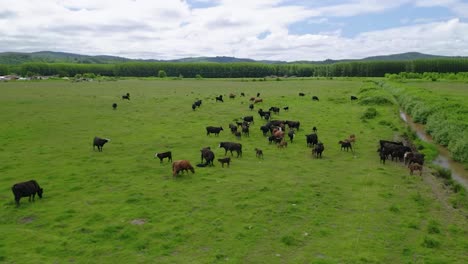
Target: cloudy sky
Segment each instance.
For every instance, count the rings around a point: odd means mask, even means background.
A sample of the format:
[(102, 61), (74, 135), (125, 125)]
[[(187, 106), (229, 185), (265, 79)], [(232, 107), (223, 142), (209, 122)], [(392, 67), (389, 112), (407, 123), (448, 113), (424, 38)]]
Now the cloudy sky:
[(348, 59), (414, 51), (439, 55), (468, 56), (468, 0), (319, 0), (127, 0), (0, 0), (0, 51), (34, 52), (43, 50), (68, 52), (92, 55), (112, 55), (132, 58), (155, 59), (171, 59), (202, 56), (232, 56), (240, 58), (293, 61), (301, 60)]

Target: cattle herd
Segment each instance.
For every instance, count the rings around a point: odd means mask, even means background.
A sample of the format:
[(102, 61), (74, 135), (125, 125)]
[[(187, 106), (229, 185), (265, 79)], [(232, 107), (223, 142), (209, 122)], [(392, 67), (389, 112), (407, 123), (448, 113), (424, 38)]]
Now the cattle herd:
[[(285, 139), (285, 135), (288, 135), (290, 143), (292, 143), (301, 125), (300, 121), (288, 120), (272, 120), (272, 116), (280, 114), (280, 107), (272, 106), (266, 111), (261, 108), (257, 111), (259, 116), (265, 123), (259, 127), (264, 137), (268, 139), (269, 144), (275, 144), (280, 148), (286, 148), (288, 144)], [(399, 161), (408, 166), (411, 175), (418, 170), (421, 176), (424, 162), (424, 155), (403, 144), (402, 142), (396, 142), (384, 140), (380, 140), (378, 151), (381, 163), (385, 164), (385, 161), (390, 158), (394, 161)], [(21, 197), (29, 197), (29, 201), (34, 201), (36, 193), (41, 199), (43, 194), (43, 190), (35, 180), (18, 183), (13, 185), (12, 190), (17, 207)], [(172, 174), (175, 178), (180, 172), (189, 171), (195, 174), (195, 169), (188, 160), (180, 160), (172, 161), (172, 151), (161, 152), (155, 153), (154, 158), (159, 158), (161, 163), (167, 158), (168, 162), (172, 162)], [(229, 130), (238, 140), (243, 136), (247, 138), (250, 134), (250, 128), (254, 121), (254, 116), (244, 116), (234, 123), (229, 123)], [(231, 158), (235, 151), (237, 159), (242, 157), (242, 144), (237, 142), (221, 141), (218, 147), (225, 150), (225, 157), (229, 151), (231, 157), (217, 158), (223, 168), (225, 165), (230, 168)], [(306, 146), (312, 150), (312, 156), (316, 158), (321, 158), (325, 148), (323, 143), (318, 139), (317, 128), (314, 126), (311, 133), (305, 135), (306, 142)], [(209, 167), (214, 166), (215, 155), (210, 147), (204, 147), (200, 150), (201, 156), (201, 162), (195, 166), (199, 167)], [(338, 141), (342, 151), (349, 151), (353, 152), (353, 145), (356, 140), (355, 134), (351, 134), (348, 138)], [(111, 140), (95, 136), (93, 140), (93, 149), (97, 148), (101, 153), (104, 145)], [(213, 134), (217, 137), (224, 130), (222, 126), (206, 126), (206, 136)], [(250, 97), (249, 109), (253, 110), (255, 104), (264, 102), (259, 93), (254, 97)], [(263, 159), (264, 155), (263, 150), (255, 147), (256, 158)], [(192, 109), (200, 108), (202, 104), (202, 100), (196, 100), (192, 105)], [(224, 102), (222, 94), (215, 97), (215, 102)], [(121, 96), (123, 100), (130, 100), (130, 93)], [(318, 96), (312, 96), (312, 101), (319, 101)], [(230, 93), (229, 98), (234, 99), (237, 95)], [(357, 100), (357, 97), (351, 95), (351, 101)], [(118, 107), (115, 102), (112, 106), (114, 110)], [(287, 106), (282, 109), (287, 112), (290, 108)], [(305, 93), (299, 93), (299, 96), (305, 96)], [(242, 92), (241, 97), (246, 96)]]

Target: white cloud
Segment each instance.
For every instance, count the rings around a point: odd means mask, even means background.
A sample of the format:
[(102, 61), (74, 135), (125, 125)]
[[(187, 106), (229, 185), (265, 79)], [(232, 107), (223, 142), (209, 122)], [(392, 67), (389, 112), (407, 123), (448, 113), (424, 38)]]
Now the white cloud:
[[(281, 0), (210, 0), (177, 1), (149, 0), (84, 0), (80, 1), (66, 0), (45, 0), (38, 2), (34, 0), (3, 0), (5, 9), (0, 12), (0, 26), (3, 30), (0, 36), (0, 51), (30, 51), (49, 50), (70, 52), (94, 55), (102, 54), (124, 56), (134, 58), (171, 59), (192, 56), (230, 56), (277, 60), (320, 60), (328, 58), (359, 58), (373, 55), (415, 51), (446, 55), (466, 55), (468, 51), (468, 25), (457, 19), (434, 22), (421, 22), (417, 25), (411, 25), (412, 21), (405, 21), (405, 27), (362, 33), (353, 38), (344, 38), (340, 29), (314, 34), (292, 35), (288, 30), (289, 25), (301, 22), (310, 26), (315, 23), (331, 23), (329, 17), (342, 16), (348, 17), (371, 13), (379, 13), (412, 2), (405, 0), (386, 1), (368, 0), (343, 1), (339, 4), (311, 8), (297, 4), (285, 4), (292, 2)], [(461, 2), (453, 0), (439, 0), (437, 5), (457, 4), (463, 6)], [(194, 2), (207, 4), (207, 8), (194, 8)], [(420, 0), (415, 5), (429, 5), (429, 2)]]

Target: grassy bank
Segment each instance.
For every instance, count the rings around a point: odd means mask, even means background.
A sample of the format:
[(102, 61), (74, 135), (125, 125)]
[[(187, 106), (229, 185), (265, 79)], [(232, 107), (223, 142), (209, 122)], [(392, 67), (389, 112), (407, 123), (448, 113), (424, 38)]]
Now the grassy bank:
[[(399, 163), (380, 164), (376, 151), (379, 139), (392, 139), (404, 130), (395, 104), (364, 104), (349, 101), (350, 94), (363, 98), (378, 95), (359, 93), (370, 84), (360, 80), (249, 81), (223, 80), (190, 80), (164, 81), (122, 80), (109, 82), (17, 82), (1, 83), (0, 172), (0, 260), (9, 263), (116, 263), (214, 263), (218, 262), (253, 263), (463, 263), (468, 261), (466, 253), (468, 248), (466, 210), (449, 207), (419, 176), (410, 176), (407, 168)], [(171, 150), (175, 159), (188, 159), (194, 164), (199, 163), (201, 147), (211, 146), (217, 158), (224, 157), (224, 150), (218, 148), (219, 141), (235, 141), (243, 144), (243, 158), (233, 158), (230, 168), (223, 168), (216, 162), (213, 168), (195, 168), (196, 173), (172, 179), (170, 163), (154, 159), (154, 152)], [(273, 118), (301, 121), (301, 126), (294, 141), (284, 150), (270, 144), (258, 128), (264, 123), (255, 111), (260, 108), (267, 109), (272, 106), (290, 107)], [(30, 204), (24, 197), (19, 208), (15, 207), (10, 187), (15, 183), (35, 178), (44, 189), (44, 198)], [(228, 124), (245, 115), (254, 115), (250, 136), (238, 140), (228, 131)], [(323, 159), (314, 159), (304, 139), (313, 126), (317, 126), (319, 138), (325, 145)], [(352, 134), (356, 135), (355, 153), (341, 151), (338, 142)], [(101, 153), (92, 150), (93, 136), (111, 138)], [(206, 136), (205, 126), (224, 126), (220, 136)], [(249, 111), (249, 98), (258, 94), (265, 100)], [(190, 108), (195, 99), (203, 99), (202, 106), (195, 111)], [(264, 160), (256, 159), (254, 148), (264, 149)], [(362, 118), (370, 107), (375, 109), (373, 118)], [(215, 102), (214, 97), (221, 94), (225, 95), (225, 103)], [(131, 101), (121, 101), (120, 96), (129, 92)], [(236, 98), (228, 99), (229, 92), (237, 94)], [(320, 97), (320, 101), (311, 101), (312, 95)], [(119, 103), (116, 111), (111, 106), (113, 102)]]

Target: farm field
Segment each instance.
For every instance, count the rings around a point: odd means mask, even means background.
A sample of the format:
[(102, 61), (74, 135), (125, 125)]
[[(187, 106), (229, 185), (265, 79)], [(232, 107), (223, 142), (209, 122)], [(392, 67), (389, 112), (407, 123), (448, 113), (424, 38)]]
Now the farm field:
[[(386, 165), (381, 164), (376, 151), (379, 139), (392, 140), (405, 130), (396, 106), (361, 105), (349, 99), (351, 94), (361, 98), (360, 89), (374, 85), (362, 79), (265, 81), (215, 80), (128, 80), (74, 83), (62, 81), (18, 82), (0, 83), (0, 161), (0, 262), (13, 263), (203, 263), (468, 263), (467, 213), (465, 209), (452, 209), (442, 193), (422, 179), (432, 177), (427, 169), (423, 176), (411, 175), (402, 164), (388, 160)], [(243, 149), (242, 157), (233, 156), (230, 168), (223, 167), (215, 160), (215, 167), (195, 168), (195, 174), (184, 173), (173, 179), (171, 163), (153, 158), (156, 152), (172, 150), (174, 160), (187, 159), (194, 165), (200, 163), (200, 148), (210, 146), (218, 159), (224, 157), (224, 149), (217, 148), (221, 141), (241, 142)], [(301, 126), (293, 142), (283, 149), (269, 143), (259, 129), (266, 121), (260, 119), (256, 110), (289, 106), (289, 111), (281, 110), (273, 119), (301, 121)], [(31, 204), (23, 197), (19, 208), (15, 206), (11, 185), (34, 178), (44, 189), (44, 196)], [(244, 135), (239, 141), (230, 133), (228, 124), (246, 115), (254, 115), (249, 138)], [(316, 159), (306, 145), (305, 137), (314, 125), (318, 128), (318, 137), (325, 147), (322, 159)], [(338, 142), (351, 134), (356, 134), (355, 152), (341, 151)], [(100, 152), (92, 150), (92, 140), (96, 136), (112, 139)], [(365, 122), (360, 118), (368, 107), (375, 107), (378, 116)], [(218, 136), (206, 134), (205, 126), (221, 126), (225, 129)], [(258, 94), (265, 100), (249, 110), (249, 98)], [(202, 106), (193, 111), (191, 105), (197, 98), (202, 100)], [(254, 148), (263, 149), (264, 159), (256, 158)], [(132, 96), (130, 101), (120, 99), (127, 91)], [(215, 97), (222, 94), (225, 102), (216, 102)], [(119, 105), (115, 111), (110, 105), (115, 102)], [(311, 96), (318, 96), (321, 101), (312, 101)], [(230, 93), (238, 95), (233, 99), (227, 98)]]

